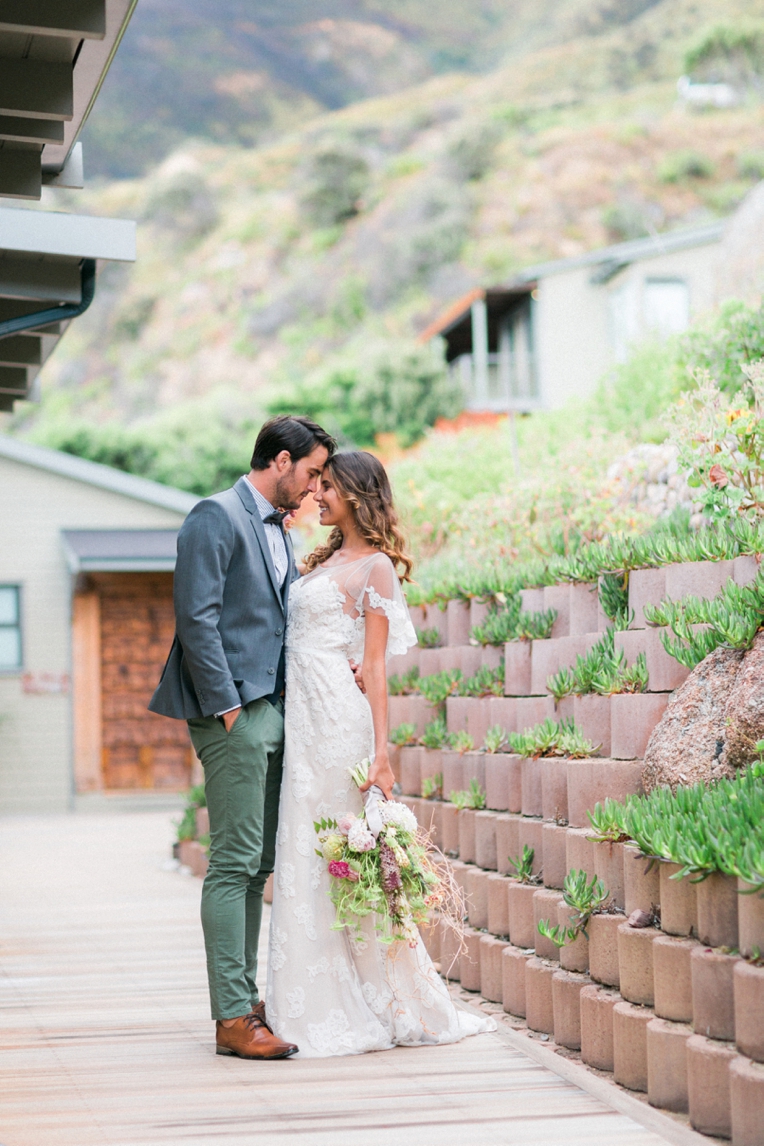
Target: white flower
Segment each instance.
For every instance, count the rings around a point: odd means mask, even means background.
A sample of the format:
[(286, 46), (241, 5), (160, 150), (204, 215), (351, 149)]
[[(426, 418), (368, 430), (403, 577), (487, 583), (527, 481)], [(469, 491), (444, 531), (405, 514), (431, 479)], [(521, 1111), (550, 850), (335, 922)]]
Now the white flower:
[(374, 848), (376, 842), (374, 837), (367, 827), (364, 820), (356, 820), (350, 828), (347, 839), (348, 845), (353, 851), (360, 852), (365, 852)]
[(415, 834), (417, 830), (417, 821), (413, 812), (405, 805), (397, 801), (388, 801), (379, 805), (384, 824), (392, 824), (406, 832)]

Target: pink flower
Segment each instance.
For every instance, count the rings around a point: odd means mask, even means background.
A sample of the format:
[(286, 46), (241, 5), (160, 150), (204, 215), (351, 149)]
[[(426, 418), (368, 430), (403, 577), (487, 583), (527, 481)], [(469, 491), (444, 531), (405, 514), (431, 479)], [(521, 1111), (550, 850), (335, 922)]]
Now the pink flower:
[(356, 817), (352, 814), (347, 814), (338, 819), (338, 829), (342, 834), (347, 835), (356, 819)]
[(357, 882), (359, 878), (358, 873), (345, 861), (335, 861), (328, 863), (328, 871), (331, 876), (340, 879), (345, 879), (353, 882)]

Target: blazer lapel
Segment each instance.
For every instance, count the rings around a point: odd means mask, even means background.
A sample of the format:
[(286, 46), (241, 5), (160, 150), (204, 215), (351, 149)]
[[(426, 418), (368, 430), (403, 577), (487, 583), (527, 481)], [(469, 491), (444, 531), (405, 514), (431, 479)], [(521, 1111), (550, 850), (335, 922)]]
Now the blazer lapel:
[(253, 529), (262, 553), (264, 562), (280, 607), (284, 612), (284, 602), (266, 536), (263, 523), (257, 508), (253, 495), (245, 488), (243, 483), (249, 484), (246, 477), (241, 477), (234, 487), (245, 509), (249, 514)]

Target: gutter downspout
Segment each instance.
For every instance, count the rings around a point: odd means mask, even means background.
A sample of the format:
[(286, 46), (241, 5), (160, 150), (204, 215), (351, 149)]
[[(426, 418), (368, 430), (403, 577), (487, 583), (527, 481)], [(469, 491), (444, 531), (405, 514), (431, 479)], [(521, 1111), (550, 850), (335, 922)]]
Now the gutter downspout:
[(55, 306), (0, 322), (0, 339), (22, 332), (31, 330), (57, 322), (73, 319), (86, 311), (91, 304), (95, 295), (96, 259), (84, 259), (81, 266), (81, 302), (77, 304), (67, 304)]

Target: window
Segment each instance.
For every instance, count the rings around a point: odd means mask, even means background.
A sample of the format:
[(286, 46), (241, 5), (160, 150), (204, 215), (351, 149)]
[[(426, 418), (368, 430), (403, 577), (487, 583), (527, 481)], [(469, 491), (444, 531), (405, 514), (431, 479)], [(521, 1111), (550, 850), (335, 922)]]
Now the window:
[(20, 589), (16, 586), (0, 586), (0, 672), (16, 670), (22, 668), (21, 624), (20, 611)]
[(645, 327), (662, 335), (680, 333), (686, 329), (689, 324), (689, 292), (686, 282), (680, 279), (649, 279), (645, 280), (643, 302)]

